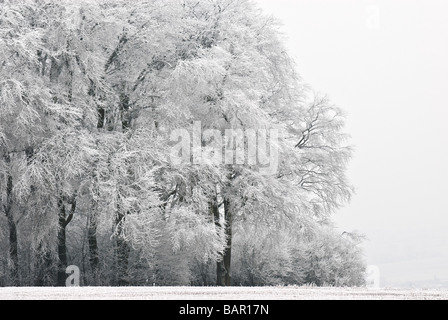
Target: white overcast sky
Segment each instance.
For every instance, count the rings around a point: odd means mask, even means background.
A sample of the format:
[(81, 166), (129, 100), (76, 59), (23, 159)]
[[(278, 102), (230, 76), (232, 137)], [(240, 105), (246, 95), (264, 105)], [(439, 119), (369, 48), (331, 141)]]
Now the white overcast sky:
[(267, 13), (274, 15), (283, 22), (282, 30), (288, 38), (287, 44), (303, 78), (317, 91), (327, 94), (333, 102), (347, 112), (347, 132), (351, 134), (356, 153), (349, 169), (349, 176), (357, 191), (353, 201), (335, 216), (338, 226), (346, 231), (357, 230), (366, 235), (365, 251), (367, 263), (381, 266), (383, 285), (434, 279), (448, 280), (448, 102), (448, 0), (256, 0)]

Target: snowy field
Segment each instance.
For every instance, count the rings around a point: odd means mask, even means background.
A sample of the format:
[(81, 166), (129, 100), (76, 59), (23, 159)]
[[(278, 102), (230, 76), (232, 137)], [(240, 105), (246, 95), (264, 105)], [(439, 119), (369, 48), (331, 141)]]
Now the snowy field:
[(83, 288), (0, 288), (0, 300), (448, 300), (448, 290), (415, 290), (393, 289), (361, 289), (339, 288), (287, 287), (247, 288), (242, 287), (220, 288), (185, 287), (158, 287), (100, 288), (87, 287)]

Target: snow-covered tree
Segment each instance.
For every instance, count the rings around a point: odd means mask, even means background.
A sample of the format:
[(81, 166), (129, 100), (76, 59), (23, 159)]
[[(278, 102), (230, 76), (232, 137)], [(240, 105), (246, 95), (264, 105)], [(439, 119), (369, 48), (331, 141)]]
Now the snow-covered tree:
[(1, 209), (7, 219), (9, 234), (9, 252), (11, 279), (13, 285), (19, 284), (18, 263), (18, 244), (17, 225), (21, 217), (15, 189), (23, 169), (32, 156), (34, 146), (41, 140), (44, 135), (40, 121), (40, 116), (46, 112), (50, 112), (49, 106), (43, 102), (48, 96), (46, 91), (41, 89), (40, 82), (35, 80), (32, 76), (37, 65), (37, 52), (42, 40), (42, 31), (38, 28), (32, 28), (23, 11), (32, 12), (35, 8), (31, 6), (22, 6), (16, 3), (4, 2), (0, 9), (0, 97), (0, 145)]
[[(316, 227), (322, 219), (326, 219), (350, 197), (352, 191), (344, 172), (352, 151), (345, 144), (342, 112), (324, 99), (314, 97), (295, 70), (294, 63), (285, 52), (276, 20), (266, 16), (249, 0), (147, 0), (129, 2), (123, 0), (80, 1), (24, 0), (19, 2), (2, 0), (0, 9), (0, 185), (2, 210), (8, 222), (10, 273), (13, 284), (19, 284), (18, 239), (21, 235), (34, 248), (36, 284), (53, 283), (42, 279), (49, 272), (43, 270), (57, 270), (58, 276), (52, 282), (63, 286), (66, 266), (71, 262), (70, 249), (88, 253), (92, 284), (105, 283), (100, 277), (106, 273), (115, 286), (133, 284), (131, 265), (147, 264), (147, 280), (158, 284), (188, 284), (214, 262), (217, 285), (232, 285), (232, 264), (238, 265), (239, 277), (251, 278), (249, 284), (293, 282), (301, 277), (299, 267), (294, 266), (291, 241), (303, 232), (322, 230)], [(172, 133), (200, 125), (199, 145), (185, 163), (172, 163)], [(212, 150), (244, 154), (246, 160), (217, 163), (205, 156)], [(275, 152), (274, 163), (249, 160), (250, 148), (262, 146)], [(260, 275), (240, 276), (248, 260), (266, 267), (256, 267)], [(279, 132), (270, 143), (253, 132)], [(67, 243), (70, 239), (85, 243), (88, 250)], [(205, 135), (206, 130), (214, 130), (214, 138)], [(202, 161), (195, 161), (199, 151), (203, 155)], [(266, 165), (273, 165), (273, 171), (266, 171)], [(257, 230), (257, 237), (245, 237)], [(232, 263), (232, 249), (237, 253)]]

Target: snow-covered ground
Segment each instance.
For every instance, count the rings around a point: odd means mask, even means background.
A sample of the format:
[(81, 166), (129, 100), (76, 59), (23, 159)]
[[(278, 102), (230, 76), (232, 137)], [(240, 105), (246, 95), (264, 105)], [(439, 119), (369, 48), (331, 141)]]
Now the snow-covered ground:
[(0, 288), (0, 300), (448, 300), (448, 290), (413, 290), (391, 289), (368, 289), (296, 287), (278, 287), (256, 288), (234, 287), (226, 288), (180, 287), (131, 287), (125, 288), (95, 287), (85, 287), (81, 288)]

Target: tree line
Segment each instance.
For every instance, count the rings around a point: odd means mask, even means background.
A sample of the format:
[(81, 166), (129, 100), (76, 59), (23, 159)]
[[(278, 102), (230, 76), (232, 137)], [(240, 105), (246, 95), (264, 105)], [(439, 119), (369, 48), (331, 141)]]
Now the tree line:
[[(251, 1), (218, 0), (206, 1), (178, 0), (104, 1), (0, 0), (0, 286), (65, 286), (66, 267), (74, 264), (81, 268), (81, 284), (90, 286), (196, 285), (201, 286), (317, 284), (321, 285), (355, 286), (364, 284), (364, 263), (360, 246), (362, 239), (356, 234), (339, 234), (332, 223), (332, 215), (352, 197), (353, 190), (345, 174), (352, 152), (344, 128), (344, 113), (326, 98), (314, 93), (296, 71), (296, 66), (287, 54), (275, 19), (266, 15)], [(202, 130), (212, 129), (224, 135), (229, 130), (277, 130), (281, 133), (275, 147), (279, 150), (278, 170), (271, 174), (261, 174), (263, 167), (260, 163), (231, 164), (172, 162), (173, 131), (191, 128), (194, 123), (200, 123)], [(224, 139), (226, 149), (248, 152), (245, 142), (232, 137)], [(201, 137), (200, 148), (206, 150), (213, 142)]]

